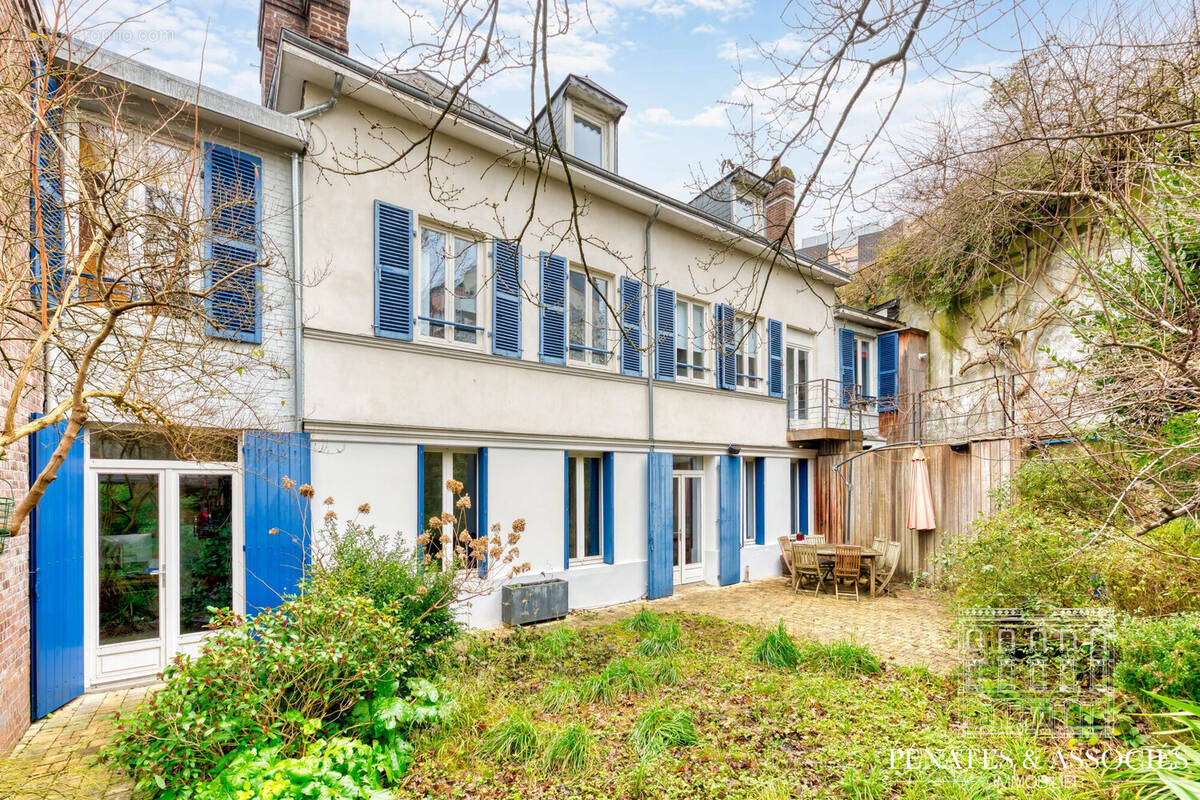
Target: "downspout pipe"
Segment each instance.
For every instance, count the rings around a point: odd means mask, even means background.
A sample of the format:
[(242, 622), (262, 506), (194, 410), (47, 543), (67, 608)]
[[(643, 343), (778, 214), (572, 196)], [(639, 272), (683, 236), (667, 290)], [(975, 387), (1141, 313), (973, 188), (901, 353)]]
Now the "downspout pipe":
[[(647, 341), (651, 340), (654, 335), (652, 309), (654, 280), (651, 244), (651, 231), (661, 211), (661, 204), (656, 203), (653, 211), (646, 222), (645, 233), (644, 267), (647, 290), (647, 295), (645, 304)], [(655, 452), (654, 405), (654, 366), (653, 359), (655, 350), (647, 347), (647, 396), (648, 400), (647, 423), (649, 451)], [(655, 349), (660, 345), (655, 341)]]
[(343, 84), (343, 75), (339, 73), (335, 75), (333, 85), (331, 96), (325, 101), (321, 103), (292, 113), (291, 116), (298, 120), (305, 120), (322, 114), (333, 108), (340, 98)]
[(304, 382), (305, 376), (303, 346), (303, 285), (302, 228), (303, 220), (302, 213), (301, 162), (299, 153), (293, 152), (291, 156), (292, 247), (293, 265), (292, 273), (293, 287), (293, 321), (294, 397), (294, 413), (296, 430), (302, 432), (304, 413)]

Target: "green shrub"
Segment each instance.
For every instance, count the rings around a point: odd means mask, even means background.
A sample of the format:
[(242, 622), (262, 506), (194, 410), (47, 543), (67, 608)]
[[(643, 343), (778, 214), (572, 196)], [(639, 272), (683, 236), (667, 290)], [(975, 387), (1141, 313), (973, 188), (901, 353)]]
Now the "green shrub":
[(532, 648), (534, 654), (538, 659), (550, 663), (557, 663), (566, 660), (574, 648), (578, 646), (580, 638), (578, 632), (572, 628), (558, 627), (543, 634), (533, 641)]
[(1182, 798), (1189, 800), (1200, 797), (1200, 704), (1193, 703), (1159, 695), (1152, 699), (1166, 710), (1157, 716), (1163, 717), (1163, 729), (1153, 733), (1164, 740), (1155, 745), (1170, 749), (1171, 755), (1161, 765), (1144, 760), (1132, 767), (1116, 772), (1109, 777), (1119, 788), (1133, 790), (1119, 795), (1120, 797), (1133, 796), (1140, 798)]
[(657, 656), (669, 656), (678, 651), (680, 645), (681, 631), (679, 624), (675, 622), (662, 623), (658, 628), (652, 631), (641, 641), (636, 646), (636, 652), (641, 655), (650, 657)]
[(214, 779), (197, 787), (195, 800), (229, 800), (233, 798), (254, 798), (258, 800), (299, 800), (317, 797), (333, 800), (379, 800), (392, 794), (383, 792), (384, 788), (399, 781), (411, 762), (411, 748), (403, 739), (387, 744), (368, 744), (343, 736), (313, 741), (299, 757), (280, 757), (280, 748), (246, 749), (236, 754), (226, 768)]
[(527, 711), (521, 710), (513, 712), (489, 729), (484, 736), (483, 747), (486, 753), (519, 761), (526, 761), (533, 757), (539, 749), (540, 741), (537, 730)]
[(1119, 687), (1146, 701), (1148, 693), (1200, 703), (1200, 613), (1183, 613), (1155, 619), (1127, 619), (1117, 630), (1118, 658), (1114, 671), (1115, 680)]
[(868, 647), (849, 641), (840, 641), (831, 643), (807, 642), (800, 649), (800, 663), (806, 668), (827, 671), (843, 676), (858, 674), (879, 674), (882, 670), (881, 663)]
[(672, 710), (664, 702), (649, 707), (640, 714), (632, 729), (633, 744), (641, 756), (653, 755), (675, 746), (693, 745), (699, 740), (693, 715), (688, 710)]
[(110, 764), (128, 773), (140, 789), (171, 789), (167, 796), (187, 796), (187, 787), (210, 778), (229, 753), (248, 748), (271, 751), (274, 758), (285, 759), (302, 756), (302, 739), (336, 730), (361, 700), (373, 698), (379, 686), (406, 677), (410, 667), (408, 634), (366, 597), (301, 598), (289, 600), (246, 621), (227, 611), (214, 618), (215, 629), (195, 657), (180, 656), (164, 672), (165, 685), (136, 710), (117, 719), (115, 735), (104, 756)]
[(315, 596), (338, 596), (354, 594), (369, 598), (381, 609), (386, 609), (402, 627), (410, 628), (413, 647), (418, 654), (432, 648), (439, 649), (461, 633), (461, 625), (450, 606), (456, 592), (455, 571), (423, 568), (417, 554), (400, 543), (398, 538), (377, 533), (373, 527), (364, 527), (349, 521), (341, 531), (331, 521), (320, 534), (327, 545), (327, 554), (312, 565), (305, 589), (306, 593)]
[(792, 668), (800, 661), (800, 650), (786, 630), (784, 623), (781, 619), (776, 628), (767, 631), (754, 647), (751, 653), (752, 660), (763, 665), (776, 668)]
[(590, 759), (595, 737), (585, 726), (577, 723), (566, 726), (555, 733), (548, 742), (543, 757), (543, 765), (548, 768), (555, 767), (572, 771), (577, 771), (585, 767)]
[(649, 633), (657, 629), (661, 623), (660, 619), (656, 613), (647, 608), (643, 607), (625, 622), (625, 626), (628, 630), (639, 633)]

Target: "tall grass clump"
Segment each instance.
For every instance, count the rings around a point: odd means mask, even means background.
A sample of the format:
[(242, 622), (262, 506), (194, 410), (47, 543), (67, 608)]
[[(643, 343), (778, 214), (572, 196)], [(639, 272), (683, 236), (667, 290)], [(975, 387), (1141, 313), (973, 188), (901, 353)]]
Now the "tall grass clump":
[(679, 624), (675, 622), (662, 623), (658, 628), (649, 633), (643, 640), (638, 643), (635, 649), (638, 654), (649, 657), (662, 656), (668, 656), (677, 652), (680, 646), (681, 632)]
[(579, 693), (576, 683), (569, 678), (557, 677), (548, 682), (539, 695), (542, 707), (546, 711), (552, 713), (562, 713), (575, 704), (578, 699)]
[(625, 627), (629, 630), (633, 632), (646, 634), (654, 631), (660, 626), (661, 622), (659, 616), (648, 608), (643, 607), (635, 614), (625, 622)]
[(879, 674), (882, 670), (882, 665), (877, 656), (866, 646), (855, 642), (844, 640), (830, 643), (808, 642), (799, 649), (799, 660), (803, 667), (827, 671), (842, 676), (857, 674)]
[(786, 630), (781, 619), (776, 627), (766, 632), (763, 636), (755, 645), (751, 653), (752, 660), (768, 667), (790, 669), (800, 662), (801, 651)]
[(591, 759), (595, 736), (582, 724), (575, 723), (562, 728), (555, 733), (547, 744), (542, 761), (546, 768), (559, 768), (574, 772), (583, 769)]
[(681, 673), (677, 663), (672, 658), (660, 657), (646, 662), (646, 669), (650, 677), (655, 684), (663, 686), (675, 686), (681, 681)]
[(648, 707), (640, 714), (632, 730), (633, 743), (640, 756), (645, 757), (660, 753), (672, 747), (694, 745), (698, 740), (695, 720), (691, 712), (682, 709), (676, 710), (669, 708), (665, 702)]
[(553, 663), (566, 660), (574, 648), (578, 646), (580, 638), (578, 632), (571, 628), (559, 627), (545, 633), (533, 641), (532, 650), (534, 656), (540, 660)]
[(489, 729), (485, 735), (483, 742), (484, 751), (488, 754), (512, 759), (518, 761), (527, 761), (537, 754), (540, 744), (538, 733), (527, 711), (520, 710), (513, 712)]

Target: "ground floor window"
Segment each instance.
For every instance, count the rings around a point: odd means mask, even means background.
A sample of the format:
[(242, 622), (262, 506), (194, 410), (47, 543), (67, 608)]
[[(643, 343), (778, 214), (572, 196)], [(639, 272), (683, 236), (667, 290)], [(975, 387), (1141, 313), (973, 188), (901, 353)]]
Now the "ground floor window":
[[(433, 450), (425, 449), (423, 456), (423, 517), (426, 521), (428, 541), (424, 546), (424, 551), (430, 558), (430, 564), (437, 568), (452, 567), (454, 558), (454, 548), (452, 540), (455, 528), (451, 523), (438, 527), (428, 527), (428, 520), (447, 512), (462, 521), (463, 528), (473, 536), (478, 535), (476, 504), (478, 484), (478, 453), (473, 451)], [(456, 503), (463, 494), (471, 498), (471, 507), (463, 509), (456, 508)], [(457, 496), (447, 485), (451, 479), (463, 485), (463, 492)]]
[(809, 506), (809, 460), (792, 460), (790, 472), (790, 497), (791, 527), (793, 535), (802, 533), (807, 536), (809, 532), (808, 528)]
[(567, 455), (566, 471), (567, 506), (566, 511), (568, 554), (570, 562), (602, 558), (602, 534), (604, 519), (602, 455), (596, 454), (583, 454), (571, 453)]
[(757, 520), (758, 510), (756, 506), (757, 486), (759, 478), (760, 466), (755, 458), (743, 458), (743, 501), (742, 530), (744, 543), (751, 544), (756, 542)]

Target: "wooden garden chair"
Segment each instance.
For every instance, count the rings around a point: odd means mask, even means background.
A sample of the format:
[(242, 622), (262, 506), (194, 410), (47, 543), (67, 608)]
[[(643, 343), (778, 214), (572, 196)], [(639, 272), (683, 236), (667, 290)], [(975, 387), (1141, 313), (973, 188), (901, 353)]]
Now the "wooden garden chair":
[(859, 602), (858, 580), (861, 572), (862, 558), (862, 548), (857, 545), (837, 545), (835, 549), (835, 559), (833, 573), (833, 577), (835, 589), (835, 597), (840, 598), (839, 587), (842, 580), (849, 580), (854, 587), (855, 601)]
[(823, 535), (808, 535), (803, 541), (805, 544), (822, 545), (826, 544), (826, 537)]
[(795, 577), (793, 565), (793, 555), (792, 548), (793, 540), (788, 536), (778, 536), (778, 542), (781, 552), (781, 558), (785, 569), (785, 573), (791, 583), (795, 584)]
[(793, 572), (793, 589), (799, 593), (800, 582), (803, 578), (807, 577), (815, 580), (814, 596), (819, 592), (826, 574), (826, 570), (821, 564), (816, 547), (805, 542), (793, 542), (792, 554)]
[(884, 552), (881, 569), (877, 571), (876, 582), (876, 594), (883, 592), (889, 584), (897, 569), (902, 545), (898, 542), (887, 542)]

